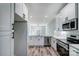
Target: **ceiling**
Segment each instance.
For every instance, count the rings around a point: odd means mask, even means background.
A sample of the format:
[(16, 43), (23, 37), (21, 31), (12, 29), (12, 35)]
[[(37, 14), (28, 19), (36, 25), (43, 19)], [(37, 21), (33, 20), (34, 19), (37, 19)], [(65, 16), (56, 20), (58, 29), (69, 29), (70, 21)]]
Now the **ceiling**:
[(28, 13), (29, 11), (28, 15), (29, 13), (29, 20), (31, 23), (42, 24), (46, 24), (50, 22), (50, 21), (54, 19), (54, 18), (57, 14), (66, 4), (67, 3), (26, 3), (27, 9), (28, 7)]

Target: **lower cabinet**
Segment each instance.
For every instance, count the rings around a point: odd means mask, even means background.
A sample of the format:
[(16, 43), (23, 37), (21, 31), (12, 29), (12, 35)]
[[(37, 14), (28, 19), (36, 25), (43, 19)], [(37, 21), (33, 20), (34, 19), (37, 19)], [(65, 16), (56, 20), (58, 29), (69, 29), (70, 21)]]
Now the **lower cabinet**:
[(71, 44), (69, 48), (69, 55), (72, 56), (79, 56), (79, 44)]
[(56, 43), (57, 43), (56, 39), (52, 37), (51, 42), (51, 46), (56, 50), (57, 50)]
[(40, 37), (36, 36), (30, 36), (27, 42), (28, 42), (28, 45), (37, 46), (43, 46), (44, 44), (44, 37), (38, 36)]

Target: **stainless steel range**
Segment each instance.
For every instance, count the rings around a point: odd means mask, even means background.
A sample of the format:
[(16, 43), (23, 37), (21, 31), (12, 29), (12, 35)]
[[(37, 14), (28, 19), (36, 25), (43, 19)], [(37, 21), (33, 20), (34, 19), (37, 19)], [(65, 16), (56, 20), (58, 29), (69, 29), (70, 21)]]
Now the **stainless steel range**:
[(79, 35), (70, 35), (70, 37), (67, 37), (67, 42), (71, 43), (72, 44), (79, 44)]

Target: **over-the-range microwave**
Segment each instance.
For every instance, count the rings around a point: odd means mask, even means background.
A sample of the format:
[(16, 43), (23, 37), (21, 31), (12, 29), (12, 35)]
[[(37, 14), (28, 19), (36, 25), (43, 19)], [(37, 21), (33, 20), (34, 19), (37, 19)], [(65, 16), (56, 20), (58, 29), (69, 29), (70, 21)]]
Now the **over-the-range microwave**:
[(67, 21), (66, 23), (62, 24), (62, 29), (65, 30), (77, 30), (78, 28), (78, 18), (74, 18), (72, 19)]

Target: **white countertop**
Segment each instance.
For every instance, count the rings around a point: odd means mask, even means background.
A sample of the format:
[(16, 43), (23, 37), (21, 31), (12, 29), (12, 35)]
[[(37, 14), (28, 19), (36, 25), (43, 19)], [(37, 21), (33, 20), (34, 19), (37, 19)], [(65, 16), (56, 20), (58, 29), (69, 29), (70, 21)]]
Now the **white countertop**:
[(64, 31), (55, 31), (53, 37), (62, 41), (67, 43), (67, 38), (68, 32)]
[(41, 35), (32, 35), (28, 37), (51, 37), (53, 36), (49, 36)]
[(79, 44), (74, 44), (67, 42), (66, 38), (67, 39), (66, 37), (54, 36), (52, 36), (56, 39), (58, 39), (65, 43), (69, 44), (69, 46), (71, 46), (75, 48), (79, 49)]
[(56, 39), (60, 39), (59, 40), (65, 43), (69, 43), (67, 41), (67, 38), (66, 37), (56, 36), (52, 36)]

